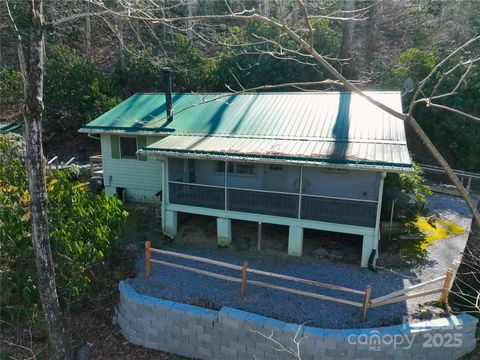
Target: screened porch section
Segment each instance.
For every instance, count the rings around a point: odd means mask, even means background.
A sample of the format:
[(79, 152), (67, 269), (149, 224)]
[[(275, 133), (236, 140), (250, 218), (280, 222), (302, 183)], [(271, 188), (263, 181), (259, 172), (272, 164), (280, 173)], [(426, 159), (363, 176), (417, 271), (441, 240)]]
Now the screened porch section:
[(364, 171), (330, 170), (321, 168), (273, 164), (168, 158), (168, 202), (174, 204), (255, 214), (259, 214), (368, 227), (375, 227), (378, 191), (380, 178), (378, 173)]

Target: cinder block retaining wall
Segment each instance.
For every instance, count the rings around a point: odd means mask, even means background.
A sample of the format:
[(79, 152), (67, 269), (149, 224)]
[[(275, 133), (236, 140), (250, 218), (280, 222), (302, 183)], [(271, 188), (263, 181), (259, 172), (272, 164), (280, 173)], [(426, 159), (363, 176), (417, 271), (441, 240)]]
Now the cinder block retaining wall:
[(286, 348), (296, 350), (294, 339), (302, 339), (299, 346), (301, 359), (436, 359), (455, 359), (475, 349), (475, 332), (477, 319), (468, 315), (453, 316), (415, 324), (394, 326), (371, 329), (335, 330), (304, 326), (299, 330), (299, 326), (227, 307), (223, 307), (220, 311), (213, 311), (203, 308), (160, 299), (139, 294), (128, 283), (120, 282), (120, 302), (116, 318), (123, 335), (132, 343), (189, 357), (204, 359), (295, 359), (295, 357), (283, 351), (278, 351), (279, 345), (266, 337), (270, 336)]

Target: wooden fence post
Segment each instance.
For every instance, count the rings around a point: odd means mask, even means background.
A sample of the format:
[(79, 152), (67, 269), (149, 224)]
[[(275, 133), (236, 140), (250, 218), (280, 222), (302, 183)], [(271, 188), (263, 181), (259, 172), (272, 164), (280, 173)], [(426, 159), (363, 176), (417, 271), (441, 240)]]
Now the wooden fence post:
[(146, 241), (148, 242), (145, 242), (145, 275), (147, 278), (150, 274), (150, 260), (151, 256), (150, 247), (150, 241)]
[(372, 289), (370, 285), (367, 285), (365, 292), (364, 298), (360, 312), (360, 321), (365, 321), (370, 301), (371, 291)]
[(244, 298), (246, 295), (246, 290), (247, 278), (246, 280), (247, 275), (248, 263), (247, 261), (244, 261), (242, 271), (242, 275), (241, 292), (241, 296)]
[(448, 296), (452, 281), (454, 276), (453, 269), (449, 268), (447, 271), (445, 281), (444, 279), (443, 292), (441, 293), (440, 302), (445, 306), (446, 306), (448, 302)]

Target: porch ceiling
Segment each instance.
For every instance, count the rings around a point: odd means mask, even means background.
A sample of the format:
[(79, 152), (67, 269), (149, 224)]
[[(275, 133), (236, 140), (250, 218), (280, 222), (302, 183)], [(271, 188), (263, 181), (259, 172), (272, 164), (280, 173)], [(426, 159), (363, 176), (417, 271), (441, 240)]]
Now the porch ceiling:
[(377, 140), (343, 141), (328, 138), (315, 140), (301, 139), (289, 139), (281, 138), (277, 139), (267, 138), (179, 135), (171, 135), (140, 150), (140, 154), (180, 157), (212, 158), (223, 159), (278, 162), (322, 166), (329, 166), (336, 165), (388, 171), (409, 171), (411, 167), (411, 161), (405, 141), (381, 141)]

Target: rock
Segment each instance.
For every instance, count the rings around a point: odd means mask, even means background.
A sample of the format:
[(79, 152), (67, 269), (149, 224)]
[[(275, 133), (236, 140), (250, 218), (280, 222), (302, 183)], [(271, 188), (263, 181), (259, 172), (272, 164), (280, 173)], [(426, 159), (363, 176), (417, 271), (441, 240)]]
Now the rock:
[(233, 243), (237, 251), (245, 251), (249, 249), (250, 247), (250, 238), (245, 236), (239, 236), (234, 239)]
[(426, 311), (422, 311), (418, 313), (418, 319), (423, 320), (430, 320), (432, 319), (434, 314), (433, 314), (431, 310), (427, 309)]
[(384, 253), (379, 256), (379, 257), (377, 261), (377, 266), (380, 267), (401, 267), (405, 265), (404, 261), (399, 254), (393, 253)]
[(118, 323), (118, 311), (116, 307), (114, 310), (114, 315), (112, 320), (112, 324), (115, 325), (119, 324)]
[(329, 252), (323, 248), (318, 248), (314, 250), (311, 253), (312, 256), (318, 258), (326, 258), (329, 254)]
[(277, 240), (272, 242), (271, 247), (272, 250), (281, 251), (285, 251), (287, 247), (285, 243), (281, 241)]
[(89, 360), (90, 358), (91, 352), (91, 348), (93, 345), (92, 343), (88, 343), (88, 342), (80, 348), (77, 352), (75, 358), (75, 360)]
[(344, 252), (340, 250), (336, 249), (338, 250), (334, 250), (329, 253), (328, 257), (333, 260), (342, 260), (345, 256)]

